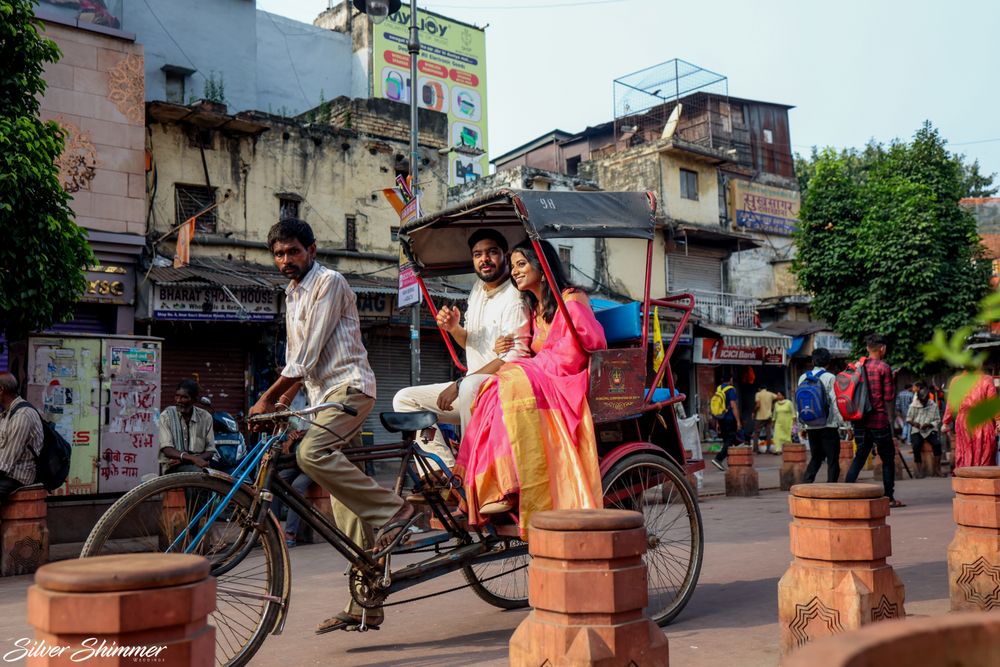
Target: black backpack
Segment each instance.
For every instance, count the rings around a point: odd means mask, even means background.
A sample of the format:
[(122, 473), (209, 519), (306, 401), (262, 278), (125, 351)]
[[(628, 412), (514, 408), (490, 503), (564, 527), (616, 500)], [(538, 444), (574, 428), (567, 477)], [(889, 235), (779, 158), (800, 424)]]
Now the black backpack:
[[(41, 484), (48, 491), (54, 491), (64, 484), (69, 474), (72, 450), (71, 446), (54, 428), (51, 423), (41, 418), (39, 414), (43, 432), (43, 441), (39, 452), (35, 453), (36, 471), (35, 484)], [(38, 412), (30, 403), (25, 402), (17, 405), (12, 411), (11, 416), (19, 409), (23, 407), (29, 407)]]

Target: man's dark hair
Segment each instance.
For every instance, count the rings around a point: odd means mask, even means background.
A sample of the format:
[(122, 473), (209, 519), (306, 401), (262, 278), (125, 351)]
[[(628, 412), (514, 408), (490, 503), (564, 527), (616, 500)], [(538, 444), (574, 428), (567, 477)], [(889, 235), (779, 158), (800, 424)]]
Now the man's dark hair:
[(192, 399), (196, 399), (199, 397), (201, 390), (199, 383), (192, 379), (184, 379), (179, 382), (177, 386), (177, 390), (181, 390), (188, 394)]
[(721, 372), (720, 381), (722, 383), (732, 383), (734, 376), (732, 370), (725, 369)]
[(884, 335), (878, 334), (872, 334), (867, 337), (866, 342), (866, 346), (869, 348), (873, 348), (881, 346), (885, 346), (889, 343), (887, 339)]
[(16, 377), (12, 373), (4, 372), (0, 374), (0, 389), (14, 395), (18, 394), (19, 383)]
[(273, 245), (278, 241), (287, 241), (296, 240), (301, 243), (304, 248), (308, 248), (315, 243), (315, 237), (310, 225), (302, 220), (294, 218), (286, 218), (281, 220), (270, 228), (267, 238), (268, 249), (273, 249)]
[(469, 237), (468, 244), (470, 251), (479, 242), (483, 240), (491, 240), (495, 241), (500, 249), (505, 253), (509, 250), (509, 245), (505, 236), (499, 232), (493, 229), (486, 228), (477, 230)]
[(830, 363), (832, 359), (831, 355), (828, 349), (824, 348), (815, 348), (812, 354), (812, 359), (814, 366), (826, 368), (825, 367)]

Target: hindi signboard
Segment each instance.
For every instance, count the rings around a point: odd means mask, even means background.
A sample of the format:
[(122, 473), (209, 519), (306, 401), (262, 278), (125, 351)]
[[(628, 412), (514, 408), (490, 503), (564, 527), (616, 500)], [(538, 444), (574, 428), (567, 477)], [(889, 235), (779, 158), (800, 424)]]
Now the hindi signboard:
[(797, 191), (763, 185), (737, 179), (730, 182), (735, 226), (765, 233), (788, 236), (794, 232), (798, 223), (800, 204), (800, 196)]

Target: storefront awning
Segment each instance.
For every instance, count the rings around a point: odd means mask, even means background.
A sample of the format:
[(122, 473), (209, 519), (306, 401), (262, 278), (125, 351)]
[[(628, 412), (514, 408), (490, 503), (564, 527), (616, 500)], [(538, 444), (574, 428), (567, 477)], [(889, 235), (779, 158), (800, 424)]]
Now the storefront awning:
[(722, 339), (727, 346), (750, 347), (764, 347), (788, 349), (792, 341), (792, 337), (782, 334), (767, 330), (747, 329), (728, 327), (722, 325), (699, 323), (699, 327), (715, 334)]

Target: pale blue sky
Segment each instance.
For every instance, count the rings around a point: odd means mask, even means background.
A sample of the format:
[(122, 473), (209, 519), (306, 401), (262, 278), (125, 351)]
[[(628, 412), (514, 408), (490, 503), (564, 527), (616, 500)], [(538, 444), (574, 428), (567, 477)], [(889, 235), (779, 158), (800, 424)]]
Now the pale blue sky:
[[(844, 0), (834, 3), (811, 0), (716, 0), (712, 2), (657, 0), (446, 0), (418, 2), (418, 6), (476, 25), (486, 25), (490, 153), (493, 157), (552, 129), (575, 131), (613, 118), (612, 82), (617, 77), (677, 57), (729, 77), (729, 95), (789, 104), (793, 150), (806, 153), (811, 145), (862, 146), (870, 137), (882, 141), (909, 136), (928, 118), (950, 142), (951, 149), (979, 159), (985, 172), (1000, 172), (1000, 2), (984, 0)], [(327, 5), (327, 0), (257, 0), (259, 8), (310, 23)]]

